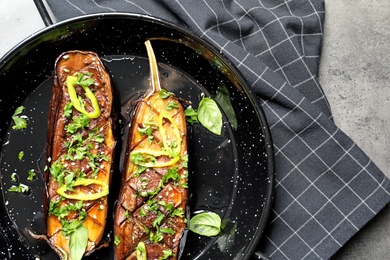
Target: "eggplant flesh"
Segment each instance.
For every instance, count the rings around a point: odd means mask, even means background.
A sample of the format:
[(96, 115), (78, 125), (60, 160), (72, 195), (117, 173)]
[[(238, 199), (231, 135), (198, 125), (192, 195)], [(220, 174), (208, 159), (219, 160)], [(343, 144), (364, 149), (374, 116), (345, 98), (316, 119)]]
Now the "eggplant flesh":
[[(110, 183), (115, 142), (113, 132), (111, 113), (113, 102), (112, 88), (110, 77), (97, 54), (93, 52), (76, 50), (63, 53), (56, 59), (54, 74), (54, 86), (49, 110), (47, 151), (47, 166), (45, 172), (46, 196), (45, 206), (46, 216), (46, 240), (62, 259), (73, 259), (88, 255), (98, 248), (105, 230), (108, 206), (108, 188)], [(81, 251), (76, 257), (70, 252)]]
[(159, 80), (157, 63), (149, 40), (146, 45), (148, 53), (151, 72), (150, 78), (151, 88), (137, 104), (134, 113), (128, 137), (126, 156), (122, 178), (121, 188), (114, 217), (115, 255), (117, 259), (177, 259), (180, 253), (179, 244), (186, 226), (185, 212), (188, 198), (187, 183), (188, 174), (187, 163), (187, 141), (185, 111), (175, 95), (161, 88)]

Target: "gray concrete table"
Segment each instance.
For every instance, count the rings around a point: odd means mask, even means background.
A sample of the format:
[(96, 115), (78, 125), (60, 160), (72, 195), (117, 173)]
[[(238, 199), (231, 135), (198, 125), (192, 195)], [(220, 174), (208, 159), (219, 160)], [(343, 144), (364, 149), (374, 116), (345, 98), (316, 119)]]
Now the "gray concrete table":
[[(332, 108), (335, 123), (360, 146), (385, 174), (390, 177), (390, 57), (389, 53), (390, 31), (390, 0), (325, 0), (326, 10), (325, 33), (319, 78)], [(338, 260), (343, 259), (390, 259), (390, 207), (389, 205), (345, 245), (332, 259)], [(20, 0), (16, 1), (0, 0), (0, 58), (8, 51), (19, 42), (31, 34), (43, 28), (44, 25), (32, 0)]]
[[(331, 106), (335, 123), (348, 135), (354, 140), (388, 177), (390, 177), (390, 59), (389, 51), (390, 33), (390, 1), (386, 0), (325, 0), (326, 8), (325, 34), (322, 53), (319, 79)], [(390, 204), (384, 210), (358, 233), (335, 255), (333, 259), (390, 259)]]

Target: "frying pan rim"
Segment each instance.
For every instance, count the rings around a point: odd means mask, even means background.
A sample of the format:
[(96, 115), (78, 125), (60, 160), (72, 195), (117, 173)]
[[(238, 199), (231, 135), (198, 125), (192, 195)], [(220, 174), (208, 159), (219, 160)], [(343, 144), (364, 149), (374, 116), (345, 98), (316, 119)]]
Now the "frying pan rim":
[[(24, 48), (37, 39), (59, 28), (82, 22), (90, 22), (94, 20), (115, 19), (122, 19), (139, 20), (151, 23), (155, 23), (186, 36), (192, 39), (206, 47), (210, 51), (221, 59), (224, 63), (235, 75), (249, 97), (254, 107), (260, 122), (263, 128), (265, 145), (265, 150), (267, 157), (267, 180), (268, 182), (265, 201), (263, 208), (263, 213), (256, 225), (256, 230), (252, 240), (245, 251), (250, 252), (249, 254), (242, 256), (247, 260), (255, 251), (262, 238), (268, 223), (272, 209), (274, 196), (275, 161), (273, 147), (272, 137), (265, 114), (256, 96), (252, 91), (242, 74), (226, 55), (218, 50), (210, 40), (198, 36), (183, 26), (175, 24), (169, 21), (153, 16), (135, 13), (115, 12), (109, 12), (107, 13), (97, 13), (80, 16), (61, 21), (43, 28), (24, 39), (17, 44), (0, 58), (0, 73), (15, 56), (22, 55)], [(1, 193), (0, 197), (3, 197)]]

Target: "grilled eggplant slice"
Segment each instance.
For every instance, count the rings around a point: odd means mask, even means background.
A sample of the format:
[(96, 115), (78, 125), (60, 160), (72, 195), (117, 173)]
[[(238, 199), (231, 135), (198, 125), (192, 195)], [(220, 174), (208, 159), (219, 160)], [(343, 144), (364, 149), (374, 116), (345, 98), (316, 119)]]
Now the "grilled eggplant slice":
[(188, 175), (187, 164), (186, 120), (184, 110), (177, 98), (172, 93), (160, 88), (159, 75), (156, 60), (150, 41), (146, 41), (151, 73), (151, 90), (146, 93), (142, 100), (137, 103), (131, 123), (121, 189), (114, 217), (115, 253), (117, 259), (177, 259), (180, 239), (186, 226), (185, 213), (187, 202), (187, 179)]
[(111, 116), (113, 101), (112, 88), (110, 78), (97, 54), (92, 52), (80, 51), (68, 51), (59, 56), (55, 65), (54, 84), (50, 106), (48, 128), (47, 157), (47, 168), (45, 172), (46, 190), (46, 204), (47, 228), (46, 239), (52, 248), (57, 252), (61, 259), (79, 259), (84, 255), (88, 255), (99, 247), (105, 228), (108, 205), (108, 195), (115, 142), (113, 132)]

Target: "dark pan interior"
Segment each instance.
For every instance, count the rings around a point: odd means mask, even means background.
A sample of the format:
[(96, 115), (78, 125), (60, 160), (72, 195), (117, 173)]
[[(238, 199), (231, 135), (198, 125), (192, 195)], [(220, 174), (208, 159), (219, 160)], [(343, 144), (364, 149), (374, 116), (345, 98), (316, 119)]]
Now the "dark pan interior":
[[(271, 209), (273, 178), (273, 158), (271, 138), (263, 112), (256, 98), (235, 68), (217, 51), (208, 43), (173, 25), (154, 18), (130, 14), (102, 14), (77, 18), (48, 27), (19, 44), (0, 61), (0, 136), (1, 146), (0, 171), (1, 177), (0, 224), (0, 258), (33, 259), (38, 255), (42, 259), (53, 259), (54, 253), (45, 243), (31, 239), (28, 230), (44, 234), (43, 197), (43, 183), (41, 172), (44, 166), (48, 108), (51, 94), (52, 76), (55, 60), (62, 52), (70, 50), (90, 50), (99, 54), (111, 75), (115, 93), (115, 108), (119, 121), (117, 135), (117, 150), (118, 159), (114, 171), (111, 202), (115, 202), (116, 189), (119, 185), (121, 170), (122, 139), (126, 136), (126, 127), (131, 117), (132, 102), (143, 94), (148, 87), (149, 70), (144, 43), (145, 39), (151, 39), (160, 67), (162, 82), (165, 88), (176, 93), (181, 98), (188, 101), (196, 108), (203, 95), (213, 97), (221, 86), (227, 89), (227, 96), (231, 101), (237, 123), (225, 112), (222, 136), (217, 136), (207, 131), (199, 124), (189, 125), (189, 156), (190, 214), (205, 210), (210, 210), (219, 214), (226, 224), (224, 231), (220, 236), (212, 238), (202, 237), (188, 231), (181, 259), (247, 259), (251, 257), (264, 232)], [(25, 130), (12, 130), (12, 113), (21, 105), (25, 106), (24, 114), (29, 122)], [(23, 182), (31, 188), (31, 193), (25, 194), (8, 192), (9, 186)], [(112, 247), (107, 247), (96, 252), (87, 258), (94, 259), (100, 258), (107, 259), (112, 258)], [(26, 181), (28, 170), (34, 170), (38, 175), (33, 181)], [(108, 216), (107, 237), (111, 235), (110, 222), (113, 216)], [(17, 158), (20, 150), (26, 154), (21, 161)], [(12, 172), (19, 178), (16, 183), (11, 180)]]

